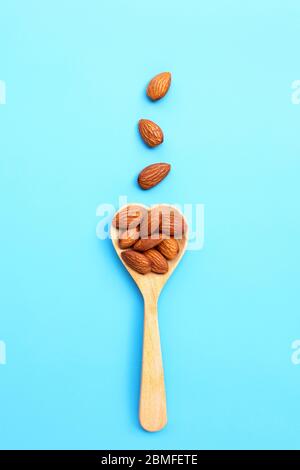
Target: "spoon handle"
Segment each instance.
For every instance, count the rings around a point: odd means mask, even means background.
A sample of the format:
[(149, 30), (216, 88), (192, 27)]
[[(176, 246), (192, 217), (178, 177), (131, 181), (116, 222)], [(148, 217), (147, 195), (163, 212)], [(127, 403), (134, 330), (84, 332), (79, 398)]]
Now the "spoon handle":
[(165, 392), (164, 375), (161, 350), (157, 306), (157, 301), (145, 299), (144, 330), (143, 352), (141, 385), (140, 402), (140, 423), (143, 428), (150, 432), (160, 431), (167, 423), (166, 395)]

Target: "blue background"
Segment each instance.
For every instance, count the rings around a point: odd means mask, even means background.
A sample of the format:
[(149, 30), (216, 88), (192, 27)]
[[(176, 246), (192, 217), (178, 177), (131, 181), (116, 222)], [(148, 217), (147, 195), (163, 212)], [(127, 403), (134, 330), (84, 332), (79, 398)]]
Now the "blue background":
[[(0, 107), (0, 286), (0, 338), (7, 343), (7, 364), (0, 367), (0, 448), (200, 449), (221, 448), (300, 448), (300, 368), (291, 363), (291, 342), (300, 337), (299, 294), (300, 255), (299, 242), (300, 232), (299, 137), (300, 107), (291, 103), (291, 83), (300, 77), (299, 50), (300, 6), (298, 0), (207, 1), (141, 0), (116, 1), (82, 0), (11, 0), (0, 3), (0, 78), (7, 84), (7, 104)], [(205, 245), (202, 251), (188, 252), (160, 298), (160, 320), (168, 399), (169, 426), (160, 433), (148, 434), (139, 427), (137, 415), (142, 343), (143, 304), (138, 291), (113, 252), (110, 240), (101, 241), (96, 238), (96, 207), (103, 202), (117, 205), (119, 195), (144, 203), (205, 203)], [(145, 166), (156, 161), (169, 161), (174, 168), (163, 184), (148, 192), (142, 192), (135, 183), (136, 174)], [(165, 131), (165, 144), (152, 151), (146, 148), (137, 136), (136, 123), (141, 116), (158, 122)], [(172, 87), (166, 99), (152, 104), (145, 98), (145, 85), (154, 74), (168, 69), (173, 73)]]

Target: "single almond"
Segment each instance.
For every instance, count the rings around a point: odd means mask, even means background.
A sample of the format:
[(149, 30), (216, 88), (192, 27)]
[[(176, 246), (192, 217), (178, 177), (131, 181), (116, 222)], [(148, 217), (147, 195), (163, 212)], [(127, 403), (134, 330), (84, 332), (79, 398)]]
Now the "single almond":
[(168, 91), (170, 87), (171, 83), (171, 73), (169, 72), (164, 72), (159, 74), (152, 78), (152, 79), (149, 83), (147, 89), (147, 94), (150, 99), (154, 101), (158, 100), (164, 97)]
[(161, 213), (159, 209), (155, 207), (155, 208), (148, 210), (147, 214), (146, 214), (141, 222), (140, 227), (141, 238), (146, 238), (150, 235), (158, 231), (160, 226), (161, 220)]
[(161, 243), (165, 236), (161, 234), (155, 234), (150, 238), (142, 238), (137, 241), (136, 242), (133, 246), (133, 249), (140, 252), (143, 252), (155, 247), (156, 246)]
[(135, 271), (141, 274), (146, 274), (150, 272), (151, 270), (151, 261), (143, 254), (136, 251), (130, 250), (126, 250), (121, 253), (121, 256), (126, 265), (128, 266)]
[(150, 120), (145, 119), (141, 119), (138, 125), (140, 134), (145, 143), (150, 147), (155, 147), (159, 145), (163, 142), (164, 138), (163, 132), (159, 126), (157, 124)]
[(165, 239), (156, 247), (159, 252), (166, 258), (169, 260), (173, 259), (178, 255), (179, 251), (179, 245), (176, 239), (172, 238), (168, 238), (170, 239)]
[(174, 237), (178, 239), (182, 238), (186, 230), (186, 225), (184, 219), (180, 213), (176, 209), (162, 208), (162, 216), (160, 228), (161, 232), (167, 235), (167, 237)]
[(171, 165), (166, 163), (156, 163), (151, 165), (150, 165), (143, 169), (140, 173), (138, 177), (138, 183), (142, 189), (147, 190), (157, 185), (167, 176), (171, 169)]
[(151, 264), (151, 268), (152, 272), (159, 274), (163, 274), (167, 273), (169, 268), (168, 263), (164, 256), (155, 249), (150, 249), (143, 254), (150, 260)]
[(142, 208), (141, 206), (135, 205), (128, 205), (120, 211), (115, 215), (112, 222), (113, 226), (119, 229), (123, 229), (134, 228), (138, 226), (146, 213), (147, 213), (146, 209)]
[(119, 234), (119, 247), (122, 249), (126, 249), (132, 247), (138, 239), (140, 234), (139, 231), (138, 227), (134, 228), (133, 228), (126, 230)]

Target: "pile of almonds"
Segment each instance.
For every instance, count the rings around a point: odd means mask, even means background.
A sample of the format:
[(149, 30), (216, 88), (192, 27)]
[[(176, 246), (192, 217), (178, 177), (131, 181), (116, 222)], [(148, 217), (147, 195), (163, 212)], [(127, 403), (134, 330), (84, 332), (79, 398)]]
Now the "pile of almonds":
[[(170, 164), (164, 163), (155, 163), (143, 169), (138, 176), (138, 183), (142, 189), (147, 190), (159, 184), (168, 174), (171, 168)], [(153, 121), (146, 119), (141, 119), (138, 124), (140, 134), (144, 142), (151, 148), (155, 147), (163, 143), (164, 139), (164, 135), (162, 129)], [(153, 101), (159, 100), (165, 96), (169, 89), (171, 84), (171, 73), (167, 72), (163, 72), (155, 76), (150, 82), (147, 88), (147, 96)]]
[(116, 214), (113, 220), (113, 225), (118, 231), (119, 248), (123, 250), (121, 256), (126, 265), (135, 271), (141, 274), (146, 274), (150, 272), (161, 274), (166, 274), (169, 268), (168, 261), (175, 259), (179, 255), (180, 247), (178, 240), (183, 238), (187, 227), (182, 216), (175, 208), (171, 208), (167, 206), (157, 206), (149, 210), (137, 205), (128, 205)]

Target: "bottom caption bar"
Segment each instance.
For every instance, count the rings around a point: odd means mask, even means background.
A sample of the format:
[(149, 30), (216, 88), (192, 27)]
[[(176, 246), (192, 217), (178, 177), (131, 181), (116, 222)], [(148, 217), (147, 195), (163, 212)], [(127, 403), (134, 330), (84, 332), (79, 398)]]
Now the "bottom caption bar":
[[(186, 451), (160, 450), (143, 451), (139, 450), (125, 451), (120, 450), (108, 451), (97, 450), (87, 451), (80, 450), (68, 451), (33, 450), (23, 451), (12, 450), (6, 451), (0, 451), (0, 469), (11, 468), (10, 466), (3, 466), (3, 464), (16, 464), (23, 468), (26, 463), (37, 464), (38, 469), (45, 464), (49, 465), (54, 464), (64, 464), (69, 465), (73, 463), (79, 466), (82, 464), (83, 468), (95, 468), (120, 465), (126, 468), (139, 468), (148, 465), (176, 466), (187, 465), (199, 465), (215, 463), (223, 466), (226, 462), (236, 465), (243, 465), (245, 458), (245, 451), (223, 450), (218, 451), (212, 450), (208, 451), (190, 450)], [(272, 451), (246, 451), (247, 457), (247, 462), (253, 464), (257, 461), (265, 463), (272, 461)], [(286, 459), (286, 454), (296, 452), (277, 452), (276, 458), (277, 462)]]
[(51, 464), (52, 463), (61, 463), (91, 464), (95, 467), (105, 467), (113, 465), (120, 465), (126, 468), (138, 468), (147, 465), (197, 465), (199, 462), (199, 451), (161, 451), (157, 450), (145, 451), (138, 450), (126, 451), (119, 450), (113, 451), (98, 451), (94, 450), (90, 451), (77, 450), (71, 451), (45, 451), (41, 450), (15, 451), (0, 451), (0, 468), (2, 463), (14, 463), (23, 465), (27, 462), (34, 462)]

